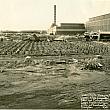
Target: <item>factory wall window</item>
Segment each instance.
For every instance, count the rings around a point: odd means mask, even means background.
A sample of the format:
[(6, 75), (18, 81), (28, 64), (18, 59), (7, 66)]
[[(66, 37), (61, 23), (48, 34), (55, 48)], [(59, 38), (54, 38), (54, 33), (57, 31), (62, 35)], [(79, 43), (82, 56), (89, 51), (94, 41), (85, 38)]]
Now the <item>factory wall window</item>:
[(103, 25), (102, 24), (100, 20), (99, 24), (101, 24), (99, 26)]
[(110, 31), (109, 29), (110, 27), (110, 25), (107, 25), (107, 31), (109, 31)]
[(108, 24), (110, 24), (110, 18), (108, 21)]
[(108, 26), (108, 31), (110, 31), (110, 23)]
[(104, 20), (102, 20), (102, 25), (104, 25)]
[(104, 31), (107, 31), (107, 25), (104, 25)]
[(107, 26), (109, 23), (109, 19), (107, 19)]

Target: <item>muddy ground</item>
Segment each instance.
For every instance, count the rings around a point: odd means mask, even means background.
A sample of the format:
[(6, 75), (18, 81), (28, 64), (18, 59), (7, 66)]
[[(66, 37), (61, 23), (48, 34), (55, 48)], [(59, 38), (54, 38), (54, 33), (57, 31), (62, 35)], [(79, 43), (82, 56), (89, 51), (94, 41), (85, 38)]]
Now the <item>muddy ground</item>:
[[(91, 59), (93, 60), (95, 56), (89, 56), (84, 55), (80, 56), (76, 56), (72, 55), (74, 56), (52, 56), (36, 57), (32, 56), (28, 61), (25, 57), (9, 57), (1, 56), (0, 59), (0, 109), (13, 109), (17, 108), (21, 109), (25, 108), (26, 109), (31, 109), (35, 108), (38, 109), (42, 109), (69, 108), (81, 108), (81, 96), (84, 94), (92, 93), (99, 94), (106, 94), (106, 95), (110, 94), (110, 81), (109, 60), (109, 56), (103, 56), (103, 58), (99, 60), (98, 61), (103, 65), (101, 69), (93, 68), (94, 69), (85, 68), (88, 62), (89, 64)], [(108, 103), (108, 108), (110, 107), (110, 103)]]

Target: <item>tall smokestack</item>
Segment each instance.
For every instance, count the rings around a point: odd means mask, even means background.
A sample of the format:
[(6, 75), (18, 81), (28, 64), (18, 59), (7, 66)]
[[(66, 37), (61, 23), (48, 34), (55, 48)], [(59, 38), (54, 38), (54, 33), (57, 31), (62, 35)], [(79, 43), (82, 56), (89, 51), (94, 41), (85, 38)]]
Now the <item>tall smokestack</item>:
[(54, 5), (54, 25), (56, 25), (56, 5)]

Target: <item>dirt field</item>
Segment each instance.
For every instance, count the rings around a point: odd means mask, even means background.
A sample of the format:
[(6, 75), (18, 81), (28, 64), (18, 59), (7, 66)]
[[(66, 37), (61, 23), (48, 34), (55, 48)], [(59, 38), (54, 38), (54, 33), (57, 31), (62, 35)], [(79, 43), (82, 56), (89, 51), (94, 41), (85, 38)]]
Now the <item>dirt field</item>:
[[(0, 107), (1, 109), (6, 108), (4, 109), (11, 108), (9, 109), (16, 108), (34, 109), (33, 108), (41, 109), (68, 108), (81, 108), (81, 96), (84, 94), (92, 93), (105, 95), (103, 94), (109, 95), (110, 93), (110, 59), (109, 55), (107, 56), (102, 56), (102, 58), (97, 60), (94, 65), (94, 58), (96, 58), (96, 55), (78, 55), (66, 56), (62, 55), (64, 56), (40, 56), (38, 57), (32, 56), (28, 59), (25, 58), (27, 57), (1, 56), (0, 59)], [(92, 61), (94, 66), (100, 63), (102, 66), (101, 68), (89, 66), (87, 65), (89, 64), (93, 65), (91, 63)], [(110, 103), (108, 103), (108, 108), (110, 108)]]

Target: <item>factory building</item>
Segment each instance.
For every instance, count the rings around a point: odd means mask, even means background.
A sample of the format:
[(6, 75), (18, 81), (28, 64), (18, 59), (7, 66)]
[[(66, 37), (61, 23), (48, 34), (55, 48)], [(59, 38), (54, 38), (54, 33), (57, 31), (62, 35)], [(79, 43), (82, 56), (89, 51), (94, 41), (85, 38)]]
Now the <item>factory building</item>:
[(102, 15), (90, 18), (89, 19), (88, 23), (87, 21), (86, 24), (86, 28), (88, 32), (96, 32), (101, 31), (108, 32), (109, 31), (110, 33), (110, 13), (108, 14)]
[(49, 29), (49, 33), (51, 34), (58, 35), (69, 35), (82, 34), (86, 31), (85, 29), (85, 25), (82, 23), (61, 23), (60, 26), (54, 25)]
[(56, 23), (56, 5), (54, 5), (54, 18), (53, 16), (54, 20), (52, 21), (54, 21), (51, 26), (48, 30), (49, 35), (50, 34), (59, 35), (71, 35), (78, 34), (82, 34), (86, 31), (85, 26), (85, 24), (83, 23), (61, 23), (59, 27)]

